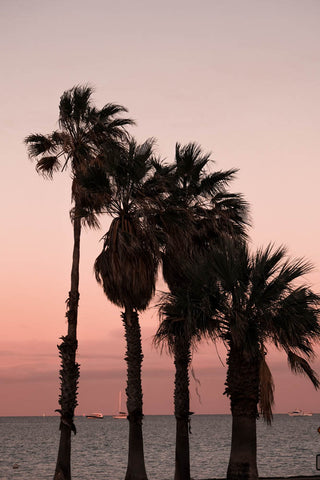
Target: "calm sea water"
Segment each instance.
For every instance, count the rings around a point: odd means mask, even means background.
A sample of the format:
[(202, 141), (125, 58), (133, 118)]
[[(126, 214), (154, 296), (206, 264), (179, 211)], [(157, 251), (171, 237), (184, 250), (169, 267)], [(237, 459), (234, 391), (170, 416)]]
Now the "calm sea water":
[[(52, 480), (55, 464), (59, 434), (58, 429), (59, 421), (58, 417), (0, 417), (0, 480)], [(275, 415), (273, 424), (270, 428), (259, 419), (258, 423), (258, 459), (259, 475), (267, 476), (317, 475), (315, 457), (320, 451), (320, 436), (317, 430), (320, 424), (320, 414), (309, 417), (290, 417), (286, 415)], [(111, 416), (100, 420), (89, 420), (80, 416), (76, 420), (78, 432), (73, 439), (72, 471), (73, 480), (123, 480), (126, 471), (128, 424), (127, 420), (114, 420)], [(231, 415), (200, 415), (192, 417), (191, 454), (192, 477), (196, 479), (225, 478), (230, 449)], [(165, 480), (173, 478), (174, 464), (175, 420), (173, 416), (145, 416), (144, 423), (145, 457), (148, 476), (153, 480)], [(19, 466), (14, 470), (13, 465)]]

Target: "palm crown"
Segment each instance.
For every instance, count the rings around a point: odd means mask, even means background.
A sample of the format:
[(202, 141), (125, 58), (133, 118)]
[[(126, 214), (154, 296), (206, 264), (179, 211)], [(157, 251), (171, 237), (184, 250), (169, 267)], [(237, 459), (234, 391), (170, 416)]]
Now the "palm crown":
[[(209, 173), (208, 168), (211, 162), (209, 154), (203, 153), (200, 146), (195, 143), (191, 143), (184, 146), (177, 144), (176, 149), (175, 161), (167, 177), (168, 189), (169, 194), (166, 199), (166, 214), (169, 219), (163, 221), (163, 229), (165, 233), (163, 263), (163, 275), (171, 291), (186, 278), (183, 271), (186, 260), (198, 254), (199, 250), (206, 249), (226, 234), (245, 237), (245, 229), (248, 222), (248, 206), (240, 194), (233, 194), (227, 191), (228, 184), (232, 181), (237, 170), (233, 169)], [(174, 221), (170, 223), (170, 214)]]
[[(229, 241), (211, 256), (209, 264), (217, 279), (218, 292), (212, 297), (214, 314), (219, 318), (222, 337), (250, 361), (260, 359), (260, 373), (269, 380), (264, 384), (260, 377), (260, 407), (266, 421), (271, 421), (271, 408), (273, 401), (273, 382), (265, 361), (268, 343), (273, 343), (276, 347), (285, 351), (292, 371), (306, 374), (315, 386), (319, 388), (319, 380), (307, 361), (313, 354), (313, 342), (318, 338), (320, 331), (318, 318), (320, 297), (305, 285), (296, 286), (296, 281), (311, 270), (311, 265), (302, 259), (292, 260), (286, 258), (287, 250), (283, 247), (275, 248), (271, 245), (264, 249), (260, 249), (254, 254), (249, 253), (247, 245)], [(226, 394), (232, 393), (227, 382)]]
[(77, 86), (61, 95), (59, 109), (59, 129), (47, 135), (39, 134), (32, 134), (26, 137), (25, 142), (28, 146), (29, 157), (36, 160), (36, 171), (46, 177), (51, 178), (55, 172), (65, 170), (69, 165), (73, 179), (72, 198), (77, 204), (77, 215), (87, 219), (90, 224), (91, 218), (90, 213), (99, 209), (97, 199), (89, 188), (80, 188), (81, 181), (83, 176), (92, 173), (93, 168), (103, 173), (102, 165), (103, 161), (102, 148), (109, 153), (120, 148), (122, 143), (127, 137), (125, 126), (133, 124), (132, 120), (117, 117), (120, 113), (128, 111), (122, 106), (111, 103), (107, 104), (100, 110), (92, 105), (91, 98), (93, 91), (89, 86)]
[(109, 299), (119, 306), (129, 305), (143, 311), (147, 306), (155, 290), (156, 275), (159, 258), (159, 246), (154, 229), (153, 215), (156, 210), (156, 205), (159, 200), (154, 196), (155, 189), (159, 188), (154, 179), (154, 165), (155, 159), (153, 153), (154, 140), (150, 139), (140, 146), (133, 139), (128, 143), (127, 148), (120, 152), (118, 156), (110, 157), (107, 166), (110, 177), (111, 200), (105, 205), (105, 209), (113, 218), (109, 231), (103, 238), (104, 240), (103, 250), (96, 260), (95, 265), (96, 278), (103, 286), (105, 292)]

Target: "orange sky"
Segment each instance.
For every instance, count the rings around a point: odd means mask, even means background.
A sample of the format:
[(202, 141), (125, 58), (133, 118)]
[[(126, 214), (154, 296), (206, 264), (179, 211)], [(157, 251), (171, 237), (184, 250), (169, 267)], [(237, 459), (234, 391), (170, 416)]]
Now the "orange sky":
[[(308, 257), (315, 265), (315, 271), (308, 279), (320, 292), (319, 215), (319, 116), (320, 52), (319, 35), (320, 3), (316, 0), (202, 0), (198, 2), (182, 0), (156, 2), (152, 0), (85, 1), (3, 0), (0, 22), (2, 82), (0, 115), (2, 156), (1, 167), (1, 294), (0, 379), (1, 387), (0, 415), (26, 415), (51, 414), (58, 405), (58, 359), (56, 345), (66, 330), (64, 302), (69, 288), (72, 234), (68, 213), (70, 206), (70, 178), (65, 174), (56, 176), (52, 183), (38, 177), (23, 145), (23, 137), (34, 132), (48, 133), (57, 126), (59, 96), (76, 84), (88, 82), (96, 88), (94, 100), (99, 107), (110, 101), (124, 104), (138, 124), (132, 131), (140, 142), (151, 136), (158, 138), (158, 153), (169, 160), (173, 158), (175, 142), (196, 141), (213, 154), (218, 169), (240, 168), (232, 189), (243, 193), (251, 205), (253, 224), (251, 234), (252, 248), (272, 242), (287, 244), (292, 255)], [(79, 330), (79, 360), (81, 367), (79, 415), (95, 409), (111, 415), (117, 408), (118, 391), (125, 388), (124, 342), (119, 310), (106, 300), (92, 273), (93, 262), (100, 250), (99, 240), (108, 226), (104, 218), (102, 231), (84, 233), (82, 241)], [(144, 354), (143, 379), (145, 413), (172, 413), (173, 370), (171, 360), (153, 350), (150, 345), (158, 322), (155, 310), (151, 309), (141, 316)], [(226, 369), (221, 365), (213, 346), (201, 346), (194, 358), (195, 373), (200, 382), (200, 404), (195, 389), (195, 381), (191, 382), (192, 410), (198, 413), (221, 413), (230, 411), (228, 401), (222, 394)], [(276, 411), (285, 412), (296, 407), (319, 412), (319, 396), (306, 381), (289, 374), (284, 358), (273, 352), (270, 359), (276, 382)], [(223, 348), (219, 347), (221, 358), (226, 357)]]

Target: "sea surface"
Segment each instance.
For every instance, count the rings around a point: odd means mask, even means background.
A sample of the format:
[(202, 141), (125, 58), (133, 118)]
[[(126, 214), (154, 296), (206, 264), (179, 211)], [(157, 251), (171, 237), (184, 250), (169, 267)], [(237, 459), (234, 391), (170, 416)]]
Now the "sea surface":
[[(59, 437), (59, 417), (0, 417), (0, 480), (52, 480), (54, 471)], [(320, 453), (320, 436), (317, 430), (320, 425), (320, 414), (315, 414), (311, 417), (290, 417), (286, 415), (275, 415), (272, 427), (268, 426), (261, 420), (257, 421), (258, 441), (258, 467), (260, 476), (317, 475), (316, 464), (316, 455)], [(123, 480), (126, 472), (128, 425), (127, 420), (116, 420), (111, 417), (105, 417), (101, 420), (76, 417), (77, 435), (72, 437), (72, 480)], [(190, 436), (191, 462), (191, 474), (194, 479), (225, 478), (230, 451), (231, 415), (193, 415), (191, 423), (192, 434)], [(144, 422), (145, 463), (149, 480), (172, 480), (174, 474), (175, 420), (173, 416), (146, 416)]]

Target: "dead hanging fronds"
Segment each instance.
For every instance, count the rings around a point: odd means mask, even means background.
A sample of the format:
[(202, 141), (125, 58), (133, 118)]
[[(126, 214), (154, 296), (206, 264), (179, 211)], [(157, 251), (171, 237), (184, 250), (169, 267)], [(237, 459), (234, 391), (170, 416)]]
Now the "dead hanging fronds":
[(96, 260), (94, 268), (97, 281), (102, 285), (105, 293), (112, 302), (121, 307), (131, 305), (138, 310), (145, 310), (155, 291), (155, 283), (159, 259), (158, 252), (152, 240), (143, 229), (136, 225), (128, 218), (120, 218), (113, 219), (113, 221), (108, 233), (104, 238), (104, 245), (102, 251)]
[[(217, 347), (217, 343), (218, 342), (214, 341), (214, 345), (215, 347), (216, 353), (221, 364), (225, 369), (226, 367), (226, 366), (223, 362), (220, 354)], [(225, 347), (226, 347), (225, 342), (224, 340), (223, 342)]]
[(272, 413), (272, 409), (274, 402), (274, 384), (272, 375), (270, 370), (266, 362), (264, 353), (262, 354), (260, 362), (259, 374), (260, 382), (260, 387), (259, 408), (262, 415), (265, 421), (269, 424), (271, 424), (273, 417)]
[(201, 397), (199, 391), (199, 387), (201, 386), (201, 382), (200, 381), (196, 376), (194, 369), (194, 367), (191, 367), (190, 370), (192, 376), (195, 382), (195, 391), (198, 398), (200, 404), (202, 404)]

